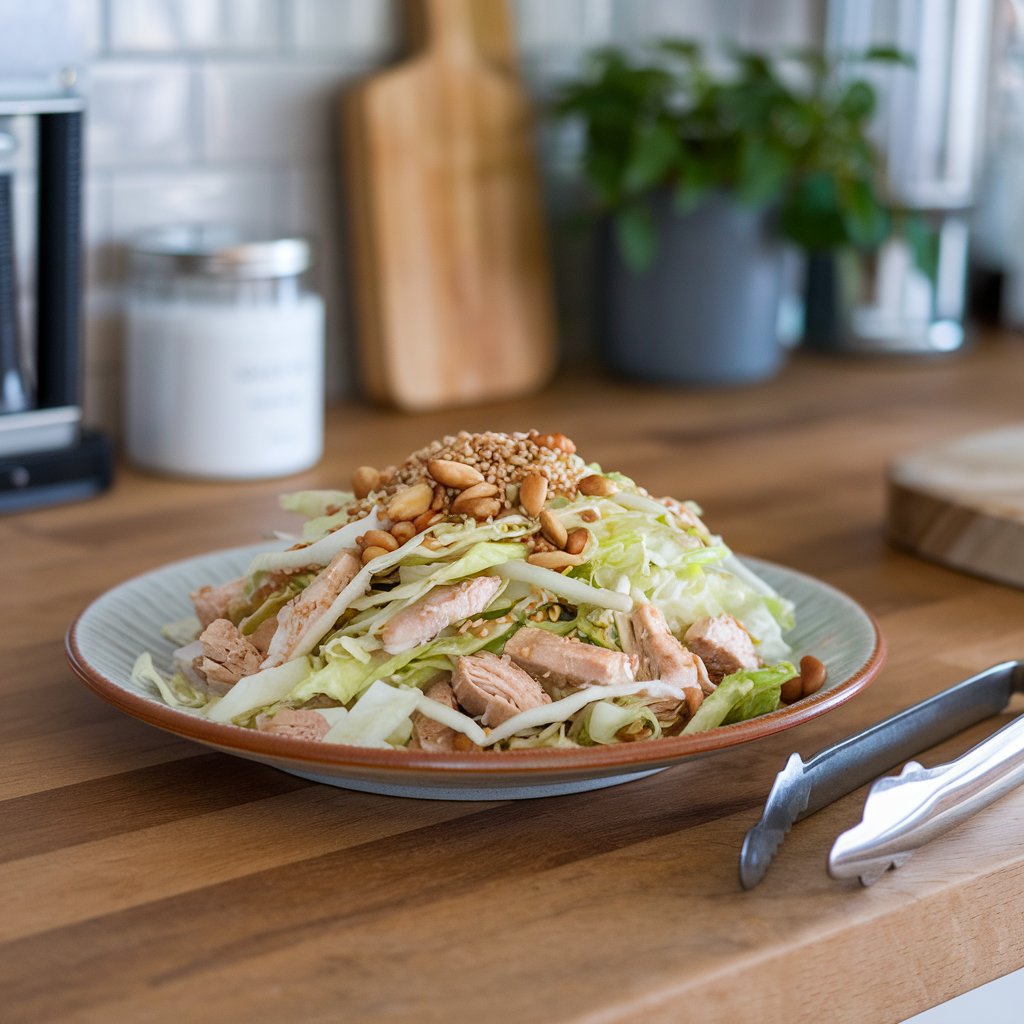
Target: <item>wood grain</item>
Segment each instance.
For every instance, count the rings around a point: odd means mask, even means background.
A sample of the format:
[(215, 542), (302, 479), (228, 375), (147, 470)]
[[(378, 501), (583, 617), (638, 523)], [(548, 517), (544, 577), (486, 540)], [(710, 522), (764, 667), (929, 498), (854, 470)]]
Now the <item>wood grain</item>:
[(537, 389), (549, 378), (555, 359), (554, 313), (547, 248), (533, 148), (531, 103), (516, 79), (507, 23), (499, 9), (474, 13), (466, 0), (409, 0), (415, 18), (413, 36), (424, 44), (412, 59), (363, 81), (345, 95), (342, 107), (346, 193), (350, 209), (361, 361), (366, 389), (376, 398), (409, 410), (423, 410), (520, 395)]
[(1018, 424), (949, 441), (898, 457), (889, 468), (888, 524), (890, 537), (897, 543), (944, 564), (1013, 586), (1024, 587), (1024, 426)]
[[(885, 466), (902, 452), (1016, 419), (1024, 357), (1019, 338), (991, 336), (972, 353), (943, 362), (900, 363), (798, 357), (773, 384), (744, 390), (697, 393), (622, 386), (593, 374), (574, 373), (532, 400), (460, 412), (401, 417), (354, 406), (331, 413), (327, 459), (319, 468), (288, 480), (232, 485), (174, 483), (122, 471), (112, 494), (88, 503), (0, 519), (4, 566), (0, 621), (3, 771), (0, 775), (0, 981), (4, 1022), (58, 1020), (647, 1021), (894, 1022), (1024, 964), (1024, 791), (1006, 797), (866, 891), (833, 883), (823, 871), (830, 840), (858, 820), (864, 793), (854, 794), (797, 825), (761, 887), (745, 894), (737, 883), (737, 853), (775, 774), (793, 748), (804, 754), (941, 689), (976, 669), (1024, 653), (1024, 593), (928, 563), (889, 547), (884, 540)], [(249, 762), (213, 754), (124, 717), (91, 696), (65, 667), (60, 639), (67, 623), (95, 594), (132, 574), (290, 524), (275, 500), (278, 490), (337, 486), (359, 463), (388, 464), (430, 438), (462, 427), (566, 431), (589, 459), (629, 472), (656, 492), (695, 498), (736, 549), (791, 565), (841, 587), (877, 614), (890, 642), (890, 661), (879, 682), (844, 708), (785, 735), (618, 788), (551, 800), (476, 805), (407, 801), (315, 786)], [(928, 764), (951, 758), (1005, 723), (1006, 716), (981, 724), (924, 756)]]

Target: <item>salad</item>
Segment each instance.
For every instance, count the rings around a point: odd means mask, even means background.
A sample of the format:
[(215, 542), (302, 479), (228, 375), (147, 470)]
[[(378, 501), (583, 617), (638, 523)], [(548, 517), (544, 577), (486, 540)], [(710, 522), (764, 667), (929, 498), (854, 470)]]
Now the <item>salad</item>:
[(202, 586), (190, 595), (196, 615), (164, 629), (176, 644), (173, 676), (158, 672), (149, 653), (140, 655), (132, 674), (169, 704), (224, 724), (320, 742), (433, 751), (507, 750), (620, 744), (706, 730), (760, 716), (806, 693), (809, 674), (821, 686), (821, 662), (802, 680), (783, 634), (793, 625), (793, 606), (750, 570), (704, 524), (694, 503), (654, 497), (627, 477), (584, 462), (567, 436), (531, 433), (462, 433), (433, 442), (396, 466), (358, 468), (349, 491), (308, 491), (282, 496), (282, 507), (306, 518), (301, 532), (284, 548), (254, 555), (243, 578)]

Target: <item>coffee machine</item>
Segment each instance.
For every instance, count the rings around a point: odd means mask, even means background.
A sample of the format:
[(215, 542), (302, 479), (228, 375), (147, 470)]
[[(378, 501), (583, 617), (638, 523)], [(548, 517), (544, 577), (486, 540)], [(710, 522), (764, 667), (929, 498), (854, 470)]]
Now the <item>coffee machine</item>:
[[(82, 308), (82, 174), (85, 101), (70, 89), (35, 95), (0, 95), (0, 513), (87, 497), (108, 487), (113, 475), (113, 455), (106, 437), (82, 427), (81, 388)], [(17, 172), (30, 179), (34, 173), (34, 210), (21, 223), (16, 216), (15, 166), (22, 134), (35, 137), (36, 159)], [(24, 311), (18, 280), (15, 238), (23, 230), (35, 236), (34, 292)], [(28, 196), (33, 190), (27, 183), (21, 193)]]

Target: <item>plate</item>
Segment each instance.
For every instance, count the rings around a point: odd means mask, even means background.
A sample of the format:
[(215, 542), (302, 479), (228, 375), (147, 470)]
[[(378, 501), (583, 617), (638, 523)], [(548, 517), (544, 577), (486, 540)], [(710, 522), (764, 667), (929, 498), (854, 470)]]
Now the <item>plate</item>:
[(145, 687), (131, 682), (131, 670), (138, 653), (149, 650), (161, 672), (170, 673), (173, 645), (161, 636), (161, 625), (192, 614), (188, 593), (199, 585), (241, 577), (254, 553), (266, 549), (265, 544), (215, 552), (162, 567), (113, 588), (94, 601), (69, 628), (65, 642), (70, 666), (87, 686), (118, 709), (155, 726), (223, 752), (255, 760), (316, 782), (387, 795), (433, 799), (494, 800), (560, 795), (624, 783), (672, 766), (791, 728), (834, 709), (865, 688), (877, 676), (885, 656), (885, 644), (873, 618), (851, 598), (819, 580), (787, 568), (752, 558), (742, 560), (796, 605), (797, 626), (787, 636), (796, 657), (811, 653), (827, 664), (828, 680), (817, 694), (759, 718), (702, 733), (627, 744), (586, 748), (467, 753), (387, 750), (301, 740), (208, 721), (196, 712), (169, 708)]

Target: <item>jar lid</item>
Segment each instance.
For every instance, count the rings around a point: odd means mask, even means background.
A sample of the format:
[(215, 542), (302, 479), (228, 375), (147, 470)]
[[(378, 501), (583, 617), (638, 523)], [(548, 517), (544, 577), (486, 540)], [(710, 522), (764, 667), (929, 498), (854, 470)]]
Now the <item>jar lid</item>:
[(130, 244), (132, 265), (136, 270), (169, 272), (234, 279), (263, 279), (295, 276), (307, 270), (313, 263), (312, 245), (308, 239), (298, 236), (283, 236), (218, 225), (177, 225), (148, 230), (135, 237)]

